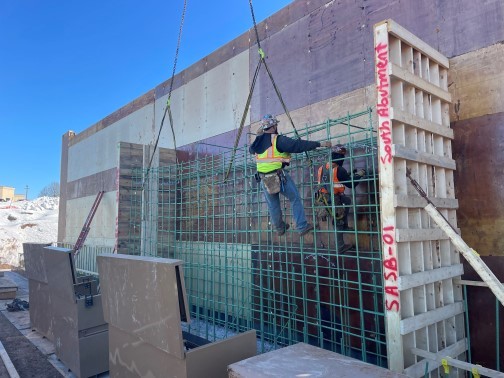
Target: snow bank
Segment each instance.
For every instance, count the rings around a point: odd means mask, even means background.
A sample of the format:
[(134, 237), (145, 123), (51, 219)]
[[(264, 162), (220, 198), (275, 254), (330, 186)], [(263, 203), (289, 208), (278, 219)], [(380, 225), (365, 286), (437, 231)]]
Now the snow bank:
[(57, 238), (58, 219), (59, 197), (41, 197), (32, 201), (6, 202), (0, 202), (0, 264), (8, 264), (14, 266), (19, 266), (21, 256), (23, 252), (23, 243), (27, 242), (40, 243), (51, 243), (56, 242)]
[(31, 201), (22, 201), (18, 203), (22, 203), (21, 204), (20, 208), (24, 210), (31, 210), (41, 212), (39, 211), (52, 210), (58, 210), (59, 206), (59, 197), (41, 197)]

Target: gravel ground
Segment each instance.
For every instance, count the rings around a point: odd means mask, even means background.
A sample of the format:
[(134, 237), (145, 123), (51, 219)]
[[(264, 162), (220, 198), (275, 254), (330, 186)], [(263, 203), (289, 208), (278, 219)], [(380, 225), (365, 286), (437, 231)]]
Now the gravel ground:
[[(35, 347), (0, 311), (0, 339), (20, 377), (53, 378), (62, 376), (58, 370), (48, 361), (46, 356)], [(3, 375), (0, 367), (0, 377), (8, 376), (8, 374)]]

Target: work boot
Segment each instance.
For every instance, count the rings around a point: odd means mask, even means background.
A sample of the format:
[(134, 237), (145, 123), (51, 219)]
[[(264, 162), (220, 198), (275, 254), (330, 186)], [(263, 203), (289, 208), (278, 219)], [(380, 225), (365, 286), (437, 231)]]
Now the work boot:
[(339, 254), (343, 254), (352, 248), (352, 245), (348, 244), (344, 244), (339, 250)]
[(290, 227), (291, 226), (287, 223), (283, 223), (283, 224), (278, 230), (277, 228), (277, 232), (279, 236), (283, 236)]
[(314, 226), (312, 224), (308, 224), (304, 229), (300, 230), (300, 236), (302, 237), (314, 229)]

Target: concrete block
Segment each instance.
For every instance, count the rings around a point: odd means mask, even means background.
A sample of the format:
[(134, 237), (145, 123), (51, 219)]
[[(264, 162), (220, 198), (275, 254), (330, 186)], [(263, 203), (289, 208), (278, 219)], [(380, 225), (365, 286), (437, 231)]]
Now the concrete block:
[(321, 378), (325, 377), (330, 378), (334, 377), (345, 378), (378, 378), (407, 377), (407, 376), (355, 359), (336, 353), (303, 343), (297, 344), (266, 353), (232, 364), (228, 367), (229, 378), (253, 378), (280, 377), (316, 377)]

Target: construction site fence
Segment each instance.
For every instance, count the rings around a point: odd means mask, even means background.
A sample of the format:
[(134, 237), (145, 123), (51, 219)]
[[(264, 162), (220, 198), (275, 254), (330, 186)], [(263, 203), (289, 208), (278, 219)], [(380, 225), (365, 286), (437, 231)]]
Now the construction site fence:
[[(77, 272), (83, 275), (98, 275), (98, 272), (96, 262), (96, 257), (101, 254), (110, 254), (115, 252), (115, 248), (108, 246), (101, 246), (85, 245), (81, 247), (75, 259), (75, 267)], [(75, 245), (70, 243), (58, 243), (58, 247), (70, 249), (73, 249)]]

